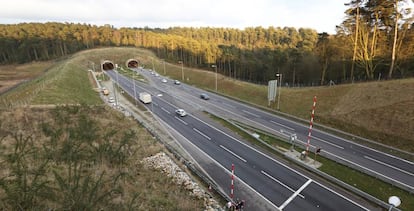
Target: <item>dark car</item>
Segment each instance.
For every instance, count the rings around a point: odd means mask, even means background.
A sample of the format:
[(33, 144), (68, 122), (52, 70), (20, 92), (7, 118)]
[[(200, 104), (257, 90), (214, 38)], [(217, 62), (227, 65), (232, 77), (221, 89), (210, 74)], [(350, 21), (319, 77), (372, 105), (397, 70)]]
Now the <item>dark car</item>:
[(208, 95), (204, 93), (203, 92), (200, 96), (200, 98), (206, 100), (210, 99)]

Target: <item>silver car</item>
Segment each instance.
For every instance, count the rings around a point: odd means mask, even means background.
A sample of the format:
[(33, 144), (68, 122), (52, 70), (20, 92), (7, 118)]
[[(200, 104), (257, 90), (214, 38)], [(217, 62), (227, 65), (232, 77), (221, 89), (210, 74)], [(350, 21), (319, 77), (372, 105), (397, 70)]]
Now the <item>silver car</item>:
[(175, 110), (175, 113), (181, 117), (183, 117), (187, 115), (187, 113), (182, 109), (179, 109)]

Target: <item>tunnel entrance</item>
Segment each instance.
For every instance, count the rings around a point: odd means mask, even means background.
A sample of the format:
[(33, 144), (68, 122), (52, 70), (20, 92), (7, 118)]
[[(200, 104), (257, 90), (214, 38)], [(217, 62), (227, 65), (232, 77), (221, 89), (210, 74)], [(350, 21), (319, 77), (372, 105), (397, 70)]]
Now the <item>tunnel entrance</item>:
[(134, 59), (129, 59), (128, 61), (127, 59), (126, 66), (129, 68), (138, 68), (139, 62), (138, 60)]
[(114, 63), (111, 61), (105, 60), (107, 61), (102, 62), (102, 70), (113, 70), (114, 68)]

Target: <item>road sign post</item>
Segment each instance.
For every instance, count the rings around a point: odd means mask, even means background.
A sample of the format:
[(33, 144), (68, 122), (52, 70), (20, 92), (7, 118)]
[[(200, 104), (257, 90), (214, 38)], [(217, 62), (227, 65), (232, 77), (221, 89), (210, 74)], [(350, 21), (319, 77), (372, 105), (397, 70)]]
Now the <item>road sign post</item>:
[(275, 102), (277, 90), (277, 80), (270, 80), (268, 83), (268, 106), (270, 107), (272, 101)]

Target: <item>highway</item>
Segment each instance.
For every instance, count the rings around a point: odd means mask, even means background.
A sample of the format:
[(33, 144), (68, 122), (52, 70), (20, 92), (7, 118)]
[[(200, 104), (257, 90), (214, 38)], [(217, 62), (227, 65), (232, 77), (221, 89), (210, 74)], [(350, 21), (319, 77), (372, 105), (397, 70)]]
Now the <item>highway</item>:
[[(231, 165), (234, 164), (237, 169), (235, 175), (238, 183), (244, 183), (259, 196), (264, 198), (270, 205), (265, 208), (260, 204), (250, 203), (246, 203), (247, 210), (351, 210), (369, 210), (369, 209), (327, 187), (320, 183), (280, 162), (250, 146), (240, 141), (216, 127), (204, 121), (197, 114), (190, 114), (184, 117), (177, 116), (174, 112), (178, 107), (177, 105), (187, 101), (178, 100), (177, 95), (169, 95), (175, 91), (168, 87), (170, 85), (161, 82), (154, 88), (139, 82), (133, 82), (129, 79), (112, 71), (107, 71), (107, 73), (112, 79), (117, 81), (122, 88), (131, 96), (135, 96), (134, 91), (138, 93), (145, 90), (153, 95), (153, 103), (146, 105), (149, 110), (172, 128), (178, 132), (195, 147), (200, 150), (208, 157), (213, 160), (212, 164), (217, 167), (204, 166), (206, 170), (213, 179), (225, 189), (228, 187), (230, 170)], [(161, 88), (166, 88), (162, 91), (162, 96), (158, 96)], [(195, 104), (190, 107), (198, 108)], [(215, 168), (214, 172), (208, 171)]]
[[(335, 135), (313, 128), (312, 133), (310, 147), (310, 151), (314, 152), (316, 148), (321, 148), (322, 155), (329, 158), (340, 162), (374, 176), (408, 191), (414, 193), (414, 163), (395, 156), (378, 151), (345, 139)], [(306, 145), (309, 125), (304, 125), (253, 107), (228, 98), (183, 84), (177, 87), (170, 82), (165, 90), (176, 93), (181, 92), (181, 97), (193, 103), (196, 102), (204, 109), (219, 116), (245, 123), (278, 136), (289, 138), (292, 133), (297, 136), (296, 142)], [(200, 93), (208, 93), (210, 100), (206, 101), (200, 99)]]

